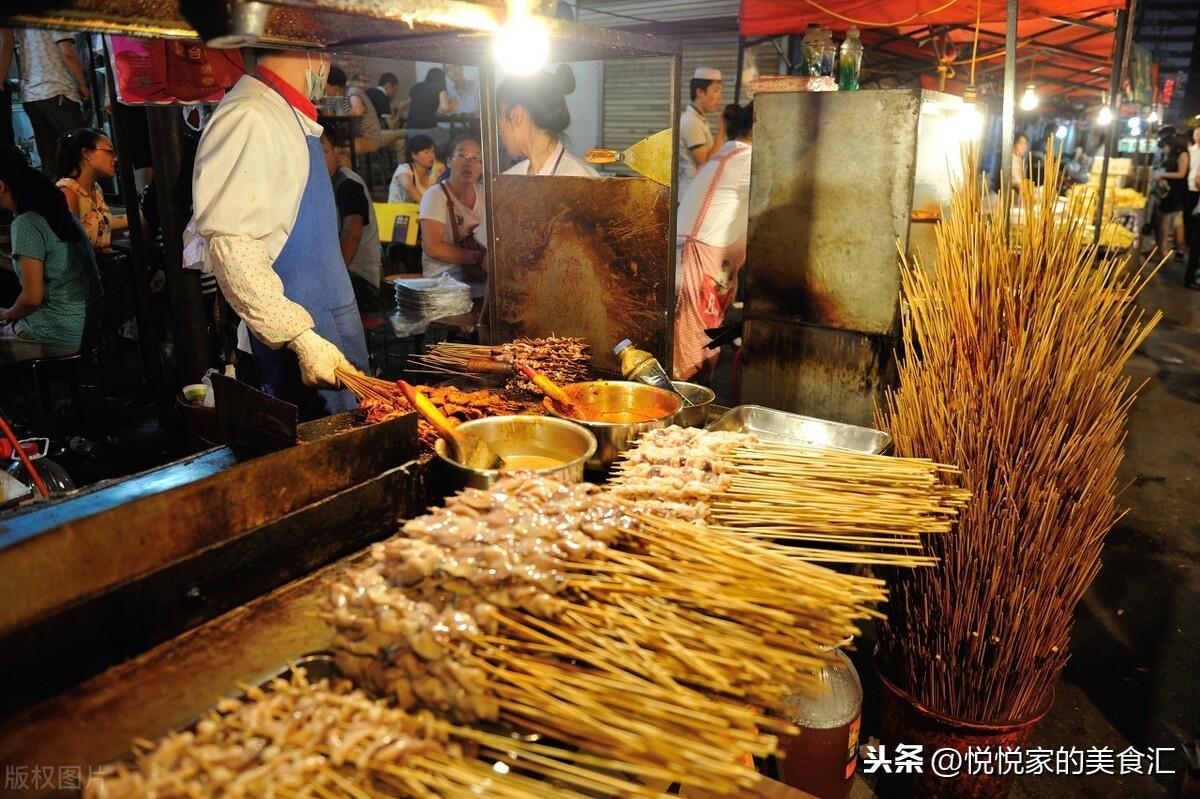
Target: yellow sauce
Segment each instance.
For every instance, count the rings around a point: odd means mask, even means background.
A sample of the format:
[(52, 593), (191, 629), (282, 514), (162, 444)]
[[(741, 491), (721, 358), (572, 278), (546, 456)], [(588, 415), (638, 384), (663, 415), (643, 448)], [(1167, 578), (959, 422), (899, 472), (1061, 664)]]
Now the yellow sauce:
[(511, 470), (529, 470), (534, 471), (562, 467), (566, 461), (545, 456), (512, 454), (503, 456), (503, 468)]

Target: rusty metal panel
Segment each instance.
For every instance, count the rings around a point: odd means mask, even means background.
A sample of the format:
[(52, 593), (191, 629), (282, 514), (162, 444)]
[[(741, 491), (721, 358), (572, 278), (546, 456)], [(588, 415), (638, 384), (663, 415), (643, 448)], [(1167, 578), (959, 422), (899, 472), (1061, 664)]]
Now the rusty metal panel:
[(0, 518), (0, 635), (24, 627), (63, 608), (183, 560), (207, 548), (224, 545), (268, 523), (406, 462), (415, 452), (415, 416), (410, 414), (381, 424), (353, 427), (354, 414), (344, 414), (301, 427), (301, 445), (219, 470), (207, 459), (190, 459), (48, 505)]
[(899, 275), (897, 241), (907, 246), (922, 92), (904, 89), (849, 92), (787, 92), (756, 95), (747, 270), (746, 318), (779, 320), (884, 335), (894, 330), (898, 321)]
[(741, 367), (741, 402), (857, 425), (871, 426), (875, 405), (882, 402), (884, 389), (896, 381), (892, 337), (754, 319), (746, 321)]
[(319, 501), (221, 545), (205, 548), (184, 560), (66, 608), (0, 638), (0, 672), (6, 676), (9, 689), (0, 694), (0, 714), (56, 692), (162, 642), (326, 564), (395, 533), (398, 521), (420, 513), (428, 506), (428, 456), (423, 456)]
[(610, 348), (625, 337), (657, 355), (667, 368), (671, 350), (669, 302), (673, 281), (671, 267), (674, 247), (670, 245), (670, 190), (643, 178), (548, 177), (500, 175), (493, 180), (495, 219), (488, 222), (493, 227), (495, 272), (492, 281), (492, 329), (496, 340), (553, 334), (584, 337), (591, 343), (594, 366), (601, 371), (618, 372), (620, 367)]
[(193, 720), (239, 683), (255, 682), (298, 655), (329, 648), (333, 631), (318, 615), (320, 599), (347, 568), (360, 568), (371, 559), (369, 551), (350, 556), (308, 576), (285, 585), (108, 670), (52, 698), (0, 718), (0, 763), (46, 766), (82, 765), (83, 771), (127, 754), (134, 737), (153, 737)]

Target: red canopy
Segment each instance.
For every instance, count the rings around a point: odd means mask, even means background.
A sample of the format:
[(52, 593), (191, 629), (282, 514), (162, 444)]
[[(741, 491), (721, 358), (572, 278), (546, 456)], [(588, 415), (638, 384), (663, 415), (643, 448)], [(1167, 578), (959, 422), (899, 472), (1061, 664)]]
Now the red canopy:
[[(981, 22), (1004, 24), (1006, 17), (1007, 0), (850, 0), (741, 0), (740, 27), (743, 37), (766, 36), (803, 32), (806, 26), (813, 23), (841, 31), (850, 25), (893, 28), (918, 25), (974, 24), (978, 11)], [(1080, 18), (1099, 11), (1110, 11), (1125, 6), (1124, 0), (1023, 0), (1019, 4), (1019, 18), (1025, 20), (1059, 17)]]
[[(863, 29), (863, 41), (868, 53), (867, 63), (887, 71), (889, 58), (929, 64), (922, 82), (936, 81), (938, 63), (950, 66), (947, 90), (958, 93), (968, 80), (977, 8), (980, 16), (976, 84), (983, 85), (1003, 74), (1006, 0), (777, 0), (742, 0), (740, 20), (742, 36), (769, 36), (803, 32), (807, 25), (816, 23), (840, 31), (854, 24)], [(1116, 15), (1114, 9), (1125, 6), (1124, 0), (1020, 0), (1018, 30), (1018, 83), (1036, 82), (1041, 93), (1097, 98), (1108, 87)]]

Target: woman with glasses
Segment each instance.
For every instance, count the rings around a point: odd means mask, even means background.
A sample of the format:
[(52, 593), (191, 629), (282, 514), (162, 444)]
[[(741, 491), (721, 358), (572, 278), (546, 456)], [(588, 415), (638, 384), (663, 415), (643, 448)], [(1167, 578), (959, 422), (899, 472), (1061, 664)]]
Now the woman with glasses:
[(503, 146), (510, 157), (525, 159), (506, 170), (505, 174), (599, 177), (599, 173), (582, 159), (566, 151), (562, 140), (571, 120), (565, 97), (573, 93), (576, 85), (573, 71), (569, 65), (561, 64), (555, 73), (539, 72), (524, 76), (510, 76), (501, 83), (497, 91), (499, 108), (498, 131)]
[(110, 247), (112, 232), (128, 228), (128, 217), (114, 216), (106, 204), (102, 190), (97, 181), (101, 178), (113, 178), (116, 173), (117, 160), (111, 139), (98, 130), (83, 128), (65, 133), (59, 140), (57, 161), (60, 173), (57, 184), (66, 199), (68, 208), (79, 220), (92, 246), (98, 250)]
[(458, 280), (472, 284), (472, 297), (477, 300), (486, 294), (486, 274), (482, 265), (485, 254), (486, 230), (484, 192), (480, 182), (483, 174), (482, 149), (477, 139), (463, 138), (452, 147), (448, 171), (439, 183), (425, 192), (421, 200), (419, 213), (422, 241), (422, 271), (425, 277), (435, 277), (447, 273)]

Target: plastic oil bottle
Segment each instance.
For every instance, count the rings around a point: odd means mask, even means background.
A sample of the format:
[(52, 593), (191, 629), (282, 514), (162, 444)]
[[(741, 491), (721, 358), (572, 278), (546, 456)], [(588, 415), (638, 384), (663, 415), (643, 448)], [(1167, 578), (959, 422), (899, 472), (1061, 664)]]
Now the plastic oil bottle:
[(837, 71), (838, 86), (839, 90), (857, 90), (859, 86), (859, 78), (863, 52), (863, 48), (857, 27), (850, 27), (840, 48)]
[[(831, 647), (833, 659), (825, 663), (817, 673), (821, 692), (814, 696), (799, 695), (784, 697), (783, 703), (788, 719), (802, 730), (798, 736), (781, 736), (781, 745), (784, 755), (781, 765), (782, 779), (788, 785), (823, 799), (846, 799), (850, 791), (858, 760), (858, 745), (862, 700), (862, 687), (857, 672), (849, 658), (839, 648)], [(852, 639), (848, 638), (838, 646), (848, 645)]]
[(642, 383), (672, 392), (681, 398), (685, 406), (691, 406), (691, 402), (676, 390), (669, 376), (654, 356), (650, 353), (633, 347), (630, 339), (624, 339), (612, 351), (619, 356), (622, 374), (628, 380)]

